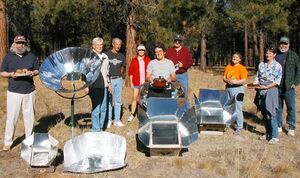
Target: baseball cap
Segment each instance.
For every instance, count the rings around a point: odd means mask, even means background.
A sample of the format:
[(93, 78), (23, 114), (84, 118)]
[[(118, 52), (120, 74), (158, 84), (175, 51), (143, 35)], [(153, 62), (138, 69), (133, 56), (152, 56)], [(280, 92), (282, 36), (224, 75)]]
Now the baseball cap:
[(15, 36), (14, 40), (15, 44), (17, 42), (22, 42), (26, 43), (26, 38), (22, 35), (17, 35), (18, 36)]
[(145, 46), (141, 44), (137, 47), (137, 50), (146, 50)]
[(183, 39), (181, 35), (180, 34), (176, 34), (174, 37), (174, 40), (178, 40), (182, 41)]
[(289, 38), (285, 36), (283, 36), (282, 38), (281, 36), (279, 43), (289, 43)]

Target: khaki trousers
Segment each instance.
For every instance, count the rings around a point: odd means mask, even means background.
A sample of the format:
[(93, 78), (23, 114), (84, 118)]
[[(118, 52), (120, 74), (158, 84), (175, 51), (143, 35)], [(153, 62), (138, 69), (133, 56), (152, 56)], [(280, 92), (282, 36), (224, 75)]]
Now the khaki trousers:
[(25, 134), (26, 138), (30, 136), (32, 134), (34, 121), (35, 96), (36, 91), (34, 91), (28, 94), (21, 94), (8, 91), (7, 92), (7, 116), (5, 132), (4, 143), (5, 146), (10, 146), (13, 144), (13, 140), (16, 124), (20, 113), (21, 107), (22, 106), (23, 119), (24, 119)]

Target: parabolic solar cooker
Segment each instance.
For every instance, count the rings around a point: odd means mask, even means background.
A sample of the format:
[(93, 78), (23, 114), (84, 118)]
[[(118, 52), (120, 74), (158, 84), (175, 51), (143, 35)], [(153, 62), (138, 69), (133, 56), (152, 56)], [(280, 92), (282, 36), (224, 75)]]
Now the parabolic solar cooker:
[(90, 49), (78, 47), (68, 47), (52, 54), (45, 59), (40, 68), (40, 78), (43, 84), (48, 88), (54, 91), (60, 96), (71, 100), (71, 114), (72, 138), (65, 143), (64, 150), (64, 169), (71, 172), (90, 173), (120, 168), (125, 166), (126, 141), (124, 137), (106, 132), (88, 132), (78, 136), (74, 137), (74, 100), (82, 98), (87, 95), (82, 90), (91, 85), (96, 80), (100, 73), (101, 65), (101, 60), (99, 56), (91, 51)]

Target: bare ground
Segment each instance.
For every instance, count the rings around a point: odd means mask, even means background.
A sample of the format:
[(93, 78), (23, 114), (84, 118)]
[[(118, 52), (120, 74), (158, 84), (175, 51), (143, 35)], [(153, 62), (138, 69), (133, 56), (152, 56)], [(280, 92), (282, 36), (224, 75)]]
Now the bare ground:
[[(37, 94), (36, 118), (35, 129), (36, 132), (48, 132), (59, 141), (59, 155), (54, 163), (54, 171), (48, 168), (31, 168), (20, 156), (20, 144), (24, 138), (23, 120), (19, 119), (16, 130), (14, 146), (10, 152), (0, 152), (0, 177), (299, 177), (300, 173), (300, 130), (297, 128), (295, 137), (290, 137), (283, 133), (280, 134), (280, 142), (275, 145), (270, 145), (265, 141), (259, 141), (257, 138), (264, 132), (264, 128), (261, 124), (260, 119), (256, 119), (256, 110), (253, 103), (254, 91), (247, 89), (245, 96), (244, 109), (246, 129), (238, 136), (233, 136), (233, 130), (229, 128), (223, 136), (211, 135), (199, 135), (198, 140), (189, 147), (188, 151), (183, 153), (181, 157), (169, 157), (165, 156), (157, 157), (146, 157), (144, 153), (137, 151), (136, 139), (136, 135), (138, 128), (138, 121), (136, 118), (132, 123), (127, 123), (127, 119), (129, 115), (128, 106), (130, 105), (132, 92), (130, 88), (124, 87), (123, 98), (124, 113), (122, 118), (123, 123), (127, 125), (121, 128), (112, 127), (106, 131), (124, 136), (127, 142), (127, 153), (126, 160), (127, 166), (122, 169), (92, 174), (76, 174), (63, 171), (63, 157), (62, 152), (65, 142), (71, 138), (71, 130), (68, 125), (70, 114), (70, 100), (64, 99), (42, 85), (38, 78), (36, 78)], [(190, 100), (193, 106), (194, 100), (193, 93), (198, 94), (199, 88), (205, 88), (224, 89), (224, 84), (221, 75), (213, 72), (203, 73), (195, 69), (189, 70), (190, 78)], [(75, 127), (75, 136), (90, 130), (85, 125), (84, 118), (88, 119), (91, 105), (88, 96), (75, 102), (75, 112), (80, 121), (81, 127)], [(1, 116), (0, 125), (0, 146), (3, 146), (3, 138), (6, 116), (6, 93), (7, 83), (5, 79), (0, 79), (1, 96), (0, 111)], [(298, 119), (300, 115), (299, 104), (300, 100), (299, 93), (296, 98)], [(296, 126), (299, 128), (299, 118)], [(249, 81), (254, 78), (250, 76)]]

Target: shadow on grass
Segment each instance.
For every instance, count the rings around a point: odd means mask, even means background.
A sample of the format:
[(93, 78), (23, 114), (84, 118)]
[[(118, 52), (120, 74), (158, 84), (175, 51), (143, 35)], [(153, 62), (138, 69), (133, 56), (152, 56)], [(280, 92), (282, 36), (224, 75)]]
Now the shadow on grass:
[[(87, 128), (91, 128), (91, 113), (79, 113), (74, 115), (74, 127), (79, 127), (80, 129)], [(71, 120), (71, 116), (67, 118), (66, 118), (64, 123), (66, 123), (64, 124), (70, 127), (72, 126)]]
[(48, 132), (50, 129), (51, 128), (63, 120), (65, 117), (63, 113), (57, 113), (57, 114), (45, 116), (41, 118), (38, 122), (40, 123), (34, 127), (34, 132), (39, 133), (48, 133)]
[[(41, 118), (36, 126), (34, 126), (33, 131), (36, 133), (48, 133), (49, 129), (56, 125), (58, 123), (62, 120), (63, 120), (65, 116), (64, 115), (63, 113), (56, 113), (58, 114), (50, 115), (46, 116)], [(20, 144), (25, 138), (25, 134), (23, 134), (23, 135), (15, 139), (11, 147), (12, 148)]]
[(257, 123), (259, 125), (264, 125), (264, 123), (262, 119), (258, 117), (257, 113), (243, 112), (244, 117), (245, 121), (244, 122), (244, 126), (245, 130), (247, 130), (253, 133), (255, 133), (259, 135), (263, 134), (261, 132), (256, 130)]

